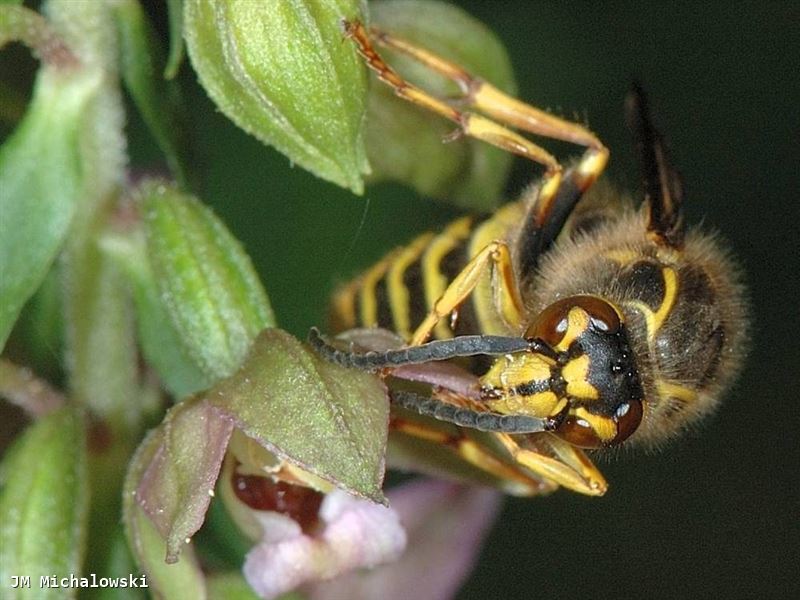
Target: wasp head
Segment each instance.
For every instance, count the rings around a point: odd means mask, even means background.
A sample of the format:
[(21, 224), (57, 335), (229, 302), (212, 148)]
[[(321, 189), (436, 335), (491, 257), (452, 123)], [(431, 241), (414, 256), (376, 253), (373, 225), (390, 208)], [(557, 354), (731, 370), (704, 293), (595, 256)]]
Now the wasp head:
[(628, 438), (638, 427), (642, 418), (643, 392), (621, 313), (613, 304), (597, 296), (579, 295), (561, 299), (544, 309), (524, 335), (531, 342), (530, 351), (508, 355), (498, 358), (481, 380), (483, 396), (492, 409), (502, 412), (528, 414), (552, 420), (554, 433), (576, 446), (592, 448), (616, 445)]

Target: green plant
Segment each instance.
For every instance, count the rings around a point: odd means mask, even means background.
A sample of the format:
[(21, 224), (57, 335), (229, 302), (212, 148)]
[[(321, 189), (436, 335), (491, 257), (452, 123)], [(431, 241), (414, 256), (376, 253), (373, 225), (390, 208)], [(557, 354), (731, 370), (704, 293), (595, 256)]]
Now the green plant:
[[(12, 576), (116, 577), (142, 572), (157, 595), (176, 598), (251, 594), (236, 570), (254, 541), (244, 572), (263, 596), (293, 588), (303, 579), (279, 581), (280, 567), (264, 579), (269, 530), (231, 488), (232, 469), (279, 472), (311, 489), (331, 528), (345, 517), (365, 527), (360, 536), (385, 536), (369, 551), (361, 538), (302, 537), (310, 565), (304, 579), (328, 578), (359, 565), (395, 559), (406, 541), (393, 513), (381, 507), (389, 406), (381, 380), (324, 362), (284, 330), (243, 247), (217, 216), (196, 197), (202, 178), (191, 159), (178, 74), (186, 43), (193, 66), (210, 97), (232, 122), (316, 175), (361, 195), (365, 177), (397, 179), (463, 206), (486, 209), (497, 199), (510, 162), (506, 155), (476, 142), (462, 141), (441, 153), (442, 123), (389, 98), (384, 88), (368, 93), (366, 71), (351, 45), (342, 42), (340, 19), (369, 19), (359, 0), (284, 0), (272, 11), (264, 3), (205, 0), (168, 0), (170, 33), (168, 54), (137, 0), (48, 1), (40, 14), (11, 2), (0, 5), (0, 43), (23, 42), (40, 61), (31, 101), (0, 150), (0, 341), (0, 394), (24, 410), (32, 422), (4, 453), (0, 478), (0, 580), (5, 586)], [(459, 10), (429, 2), (402, 5), (388, 2), (375, 5), (372, 18), (392, 21), (412, 39), (415, 31), (445, 48), (462, 47), (462, 60), (479, 71), (490, 68), (509, 91), (515, 86), (504, 53), (492, 36)], [(164, 155), (168, 177), (134, 177), (129, 168), (124, 89)], [(419, 490), (396, 500), (409, 513), (437, 501)], [(497, 508), (494, 496), (481, 492), (467, 509), (487, 515)], [(436, 34), (420, 14), (450, 23)], [(188, 543), (208, 517), (207, 531), (198, 544)], [(43, 590), (15, 589), (18, 598)], [(216, 488), (224, 490), (207, 515)], [(339, 547), (358, 550), (342, 559)], [(439, 496), (449, 498), (454, 492), (445, 486)], [(53, 596), (76, 593), (52, 588)]]

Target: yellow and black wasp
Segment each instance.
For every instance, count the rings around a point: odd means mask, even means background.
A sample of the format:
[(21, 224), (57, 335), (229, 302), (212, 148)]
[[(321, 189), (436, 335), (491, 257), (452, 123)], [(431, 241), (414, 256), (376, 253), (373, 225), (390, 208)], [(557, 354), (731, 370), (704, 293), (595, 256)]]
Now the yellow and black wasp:
[[(516, 100), (444, 59), (393, 35), (352, 22), (343, 25), (368, 65), (398, 96), (455, 122), (463, 133), (545, 165), (545, 176), (514, 202), (486, 218), (463, 217), (438, 234), (428, 233), (392, 253), (342, 289), (333, 298), (334, 329), (341, 331), (364, 328), (348, 335), (349, 347), (311, 331), (311, 342), (332, 361), (381, 373), (387, 379), (394, 408), (391, 426), (394, 434), (450, 447), (463, 461), (502, 480), (509, 492), (528, 496), (562, 486), (587, 495), (603, 495), (607, 483), (582, 449), (606, 448), (631, 440), (654, 446), (711, 412), (740, 367), (748, 334), (744, 293), (735, 265), (715, 236), (684, 227), (681, 181), (668, 159), (661, 136), (653, 126), (643, 93), (637, 87), (628, 98), (627, 108), (644, 170), (645, 198), (638, 211), (629, 198), (599, 180), (610, 153), (591, 131)], [(374, 44), (400, 51), (459, 85), (462, 111), (405, 81), (377, 54)], [(527, 132), (585, 146), (584, 155), (565, 170), (550, 153), (498, 122)], [(387, 341), (381, 330), (393, 330), (405, 343)], [(424, 393), (404, 382), (421, 382), (429, 386)]]

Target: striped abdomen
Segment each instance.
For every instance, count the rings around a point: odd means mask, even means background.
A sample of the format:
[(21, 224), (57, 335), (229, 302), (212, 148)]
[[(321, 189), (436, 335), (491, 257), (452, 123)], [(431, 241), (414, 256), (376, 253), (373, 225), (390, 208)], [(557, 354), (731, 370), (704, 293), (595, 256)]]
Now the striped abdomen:
[[(332, 325), (335, 332), (357, 327), (379, 327), (391, 330), (408, 339), (447, 286), (473, 256), (493, 240), (510, 240), (526, 210), (521, 202), (507, 205), (487, 219), (467, 217), (456, 220), (438, 234), (429, 233), (421, 235), (408, 245), (393, 251), (364, 273), (338, 290), (332, 300)], [(440, 339), (471, 333), (508, 334), (508, 330), (494, 307), (490, 274), (487, 273), (475, 291), (459, 309), (454, 329), (448, 322), (439, 322), (433, 336)]]

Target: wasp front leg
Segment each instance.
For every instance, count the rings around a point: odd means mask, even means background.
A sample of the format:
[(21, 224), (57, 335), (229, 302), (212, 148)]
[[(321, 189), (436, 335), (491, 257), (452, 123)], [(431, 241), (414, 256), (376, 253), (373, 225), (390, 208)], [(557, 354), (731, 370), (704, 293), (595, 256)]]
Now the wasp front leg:
[(409, 345), (414, 346), (425, 342), (441, 319), (449, 315), (459, 307), (475, 289), (489, 268), (493, 268), (498, 284), (494, 286), (496, 306), (500, 309), (503, 317), (509, 326), (515, 329), (522, 328), (524, 309), (516, 281), (510, 250), (505, 242), (496, 240), (490, 243), (474, 256), (450, 283), (440, 298), (436, 301), (428, 314), (412, 335)]
[(607, 490), (607, 482), (595, 465), (590, 461), (583, 451), (551, 434), (520, 436), (499, 433), (494, 434), (517, 464), (552, 482), (582, 494), (593, 496), (603, 495)]
[(390, 423), (391, 435), (388, 451), (389, 464), (396, 468), (407, 468), (417, 471), (421, 470), (432, 475), (444, 474), (448, 477), (462, 477), (465, 481), (486, 483), (500, 487), (507, 493), (518, 496), (531, 496), (554, 492), (558, 487), (554, 482), (540, 477), (500, 458), (490, 450), (483, 438), (490, 440), (492, 434), (481, 434), (427, 419), (422, 419), (417, 415), (395, 410)]
[[(607, 489), (607, 484), (603, 476), (582, 451), (555, 436), (546, 433), (513, 435), (502, 433), (483, 433), (421, 418), (416, 414), (406, 413), (395, 408), (390, 425), (393, 432), (408, 436), (417, 442), (430, 444), (423, 453), (425, 462), (436, 463), (435, 456), (437, 449), (447, 449), (453, 452), (462, 460), (495, 481), (510, 494), (528, 496), (551, 492), (561, 486), (582, 494), (592, 496), (603, 495)], [(440, 458), (441, 468), (449, 474), (459, 473), (460, 469)], [(417, 469), (421, 467), (419, 453), (409, 466)], [(471, 479), (480, 479), (473, 474)], [(408, 444), (414, 446), (409, 439)]]

